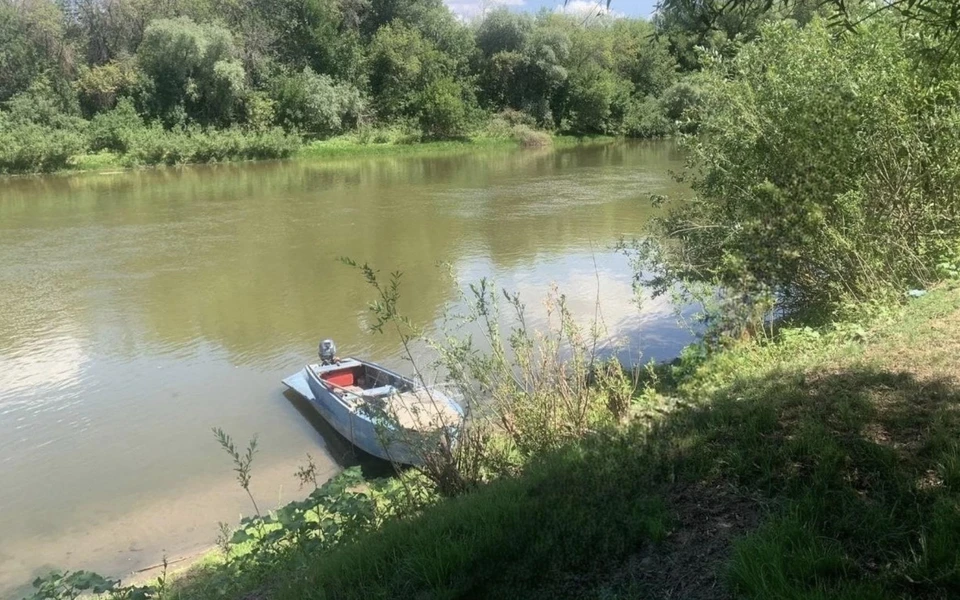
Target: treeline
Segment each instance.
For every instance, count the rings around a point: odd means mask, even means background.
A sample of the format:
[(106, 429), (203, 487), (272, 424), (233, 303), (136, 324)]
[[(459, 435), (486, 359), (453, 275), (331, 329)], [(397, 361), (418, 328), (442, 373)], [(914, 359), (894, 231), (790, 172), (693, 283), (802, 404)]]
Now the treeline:
[(644, 20), (544, 12), (534, 15), (498, 10), (467, 24), (436, 0), (0, 0), (0, 173), (62, 169), (73, 155), (108, 150), (135, 164), (284, 156), (294, 152), (302, 138), (317, 139), (355, 131), (391, 130), (383, 139), (421, 140), (462, 137), (483, 127), (497, 113), (499, 128), (534, 127), (574, 134), (605, 134), (650, 137), (671, 133), (696, 97), (696, 88), (683, 73), (697, 68), (675, 37), (659, 36), (653, 23)]

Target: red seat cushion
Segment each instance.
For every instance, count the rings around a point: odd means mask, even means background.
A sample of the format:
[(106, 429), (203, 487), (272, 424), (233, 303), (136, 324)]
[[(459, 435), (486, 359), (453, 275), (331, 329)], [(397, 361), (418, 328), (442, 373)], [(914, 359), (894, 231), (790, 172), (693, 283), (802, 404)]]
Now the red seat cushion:
[(322, 377), (325, 380), (338, 386), (345, 387), (355, 385), (356, 381), (356, 367), (352, 368), (347, 368), (323, 374)]

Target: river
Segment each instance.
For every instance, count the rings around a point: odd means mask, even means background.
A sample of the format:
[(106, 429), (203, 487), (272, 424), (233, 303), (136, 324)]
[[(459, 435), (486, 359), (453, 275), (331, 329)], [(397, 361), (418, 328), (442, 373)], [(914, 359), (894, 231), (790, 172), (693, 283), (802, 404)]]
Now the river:
[(234, 522), (250, 509), (209, 429), (220, 426), (242, 443), (257, 433), (261, 449), (254, 462), (253, 488), (262, 507), (298, 497), (294, 472), (308, 451), (327, 475), (353, 460), (344, 445), (282, 387), (279, 380), (315, 356), (318, 339), (335, 338), (342, 355), (361, 355), (407, 371), (392, 337), (369, 334), (365, 305), (373, 296), (359, 274), (335, 260), (342, 255), (403, 274), (401, 310), (431, 330), (457, 302), (457, 287), (487, 276), (524, 298), (533, 311), (554, 282), (578, 314), (592, 316), (599, 285), (603, 319), (626, 358), (671, 358), (690, 338), (664, 300), (633, 303), (630, 265), (610, 248), (620, 237), (637, 234), (654, 213), (648, 196), (682, 192), (669, 173), (682, 167), (682, 155), (668, 143), (488, 152), (457, 156), (273, 162), (0, 180), (0, 597), (22, 592), (21, 585), (51, 568), (88, 569), (119, 575), (200, 551), (215, 540), (218, 521)]

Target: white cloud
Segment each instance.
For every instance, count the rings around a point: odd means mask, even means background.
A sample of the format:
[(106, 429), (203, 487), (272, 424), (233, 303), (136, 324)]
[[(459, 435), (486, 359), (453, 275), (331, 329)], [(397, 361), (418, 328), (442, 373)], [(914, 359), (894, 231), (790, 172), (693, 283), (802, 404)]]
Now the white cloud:
[(479, 17), (493, 9), (504, 6), (520, 7), (524, 5), (525, 0), (445, 0), (446, 4), (455, 14), (464, 19), (471, 19)]
[(618, 14), (608, 8), (606, 0), (570, 0), (565, 3), (561, 2), (556, 8), (557, 12), (562, 12), (568, 14), (584, 17), (591, 17), (607, 15), (614, 16)]

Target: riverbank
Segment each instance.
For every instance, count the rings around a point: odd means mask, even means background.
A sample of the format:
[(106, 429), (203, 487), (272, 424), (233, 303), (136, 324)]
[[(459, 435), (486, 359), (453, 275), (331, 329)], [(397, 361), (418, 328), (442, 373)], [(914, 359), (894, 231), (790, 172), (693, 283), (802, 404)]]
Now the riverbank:
[(297, 598), (485, 597), (730, 598), (949, 596), (960, 578), (960, 550), (954, 542), (960, 531), (960, 419), (955, 408), (960, 404), (960, 288), (954, 281), (902, 307), (875, 313), (868, 321), (839, 323), (818, 331), (808, 328), (782, 330), (772, 339), (744, 343), (705, 358), (689, 351), (679, 363), (658, 369), (644, 393), (635, 399), (629, 425), (592, 435), (529, 463), (519, 476), (498, 480), (463, 496), (433, 504), (413, 518), (390, 518), (378, 529), (320, 551), (290, 547), (259, 564), (208, 559), (172, 582), (180, 598), (232, 597)]
[[(456, 140), (424, 141), (411, 141), (393, 137), (384, 137), (381, 141), (374, 137), (362, 138), (353, 134), (305, 143), (296, 148), (282, 149), (264, 156), (258, 160), (281, 159), (331, 159), (380, 156), (422, 156), (427, 157), (486, 151), (550, 147), (556, 148), (613, 143), (621, 138), (599, 135), (584, 136), (556, 135), (541, 131), (533, 131), (535, 139), (525, 137), (480, 134)], [(174, 153), (159, 151), (152, 152), (146, 161), (123, 154), (107, 151), (96, 153), (74, 155), (67, 160), (64, 167), (54, 172), (63, 173), (113, 171), (162, 166), (181, 166), (199, 164), (248, 162), (252, 159), (244, 152), (224, 153), (217, 155), (202, 153), (203, 159), (192, 159), (190, 154), (178, 151)], [(40, 174), (20, 172), (19, 176)]]

